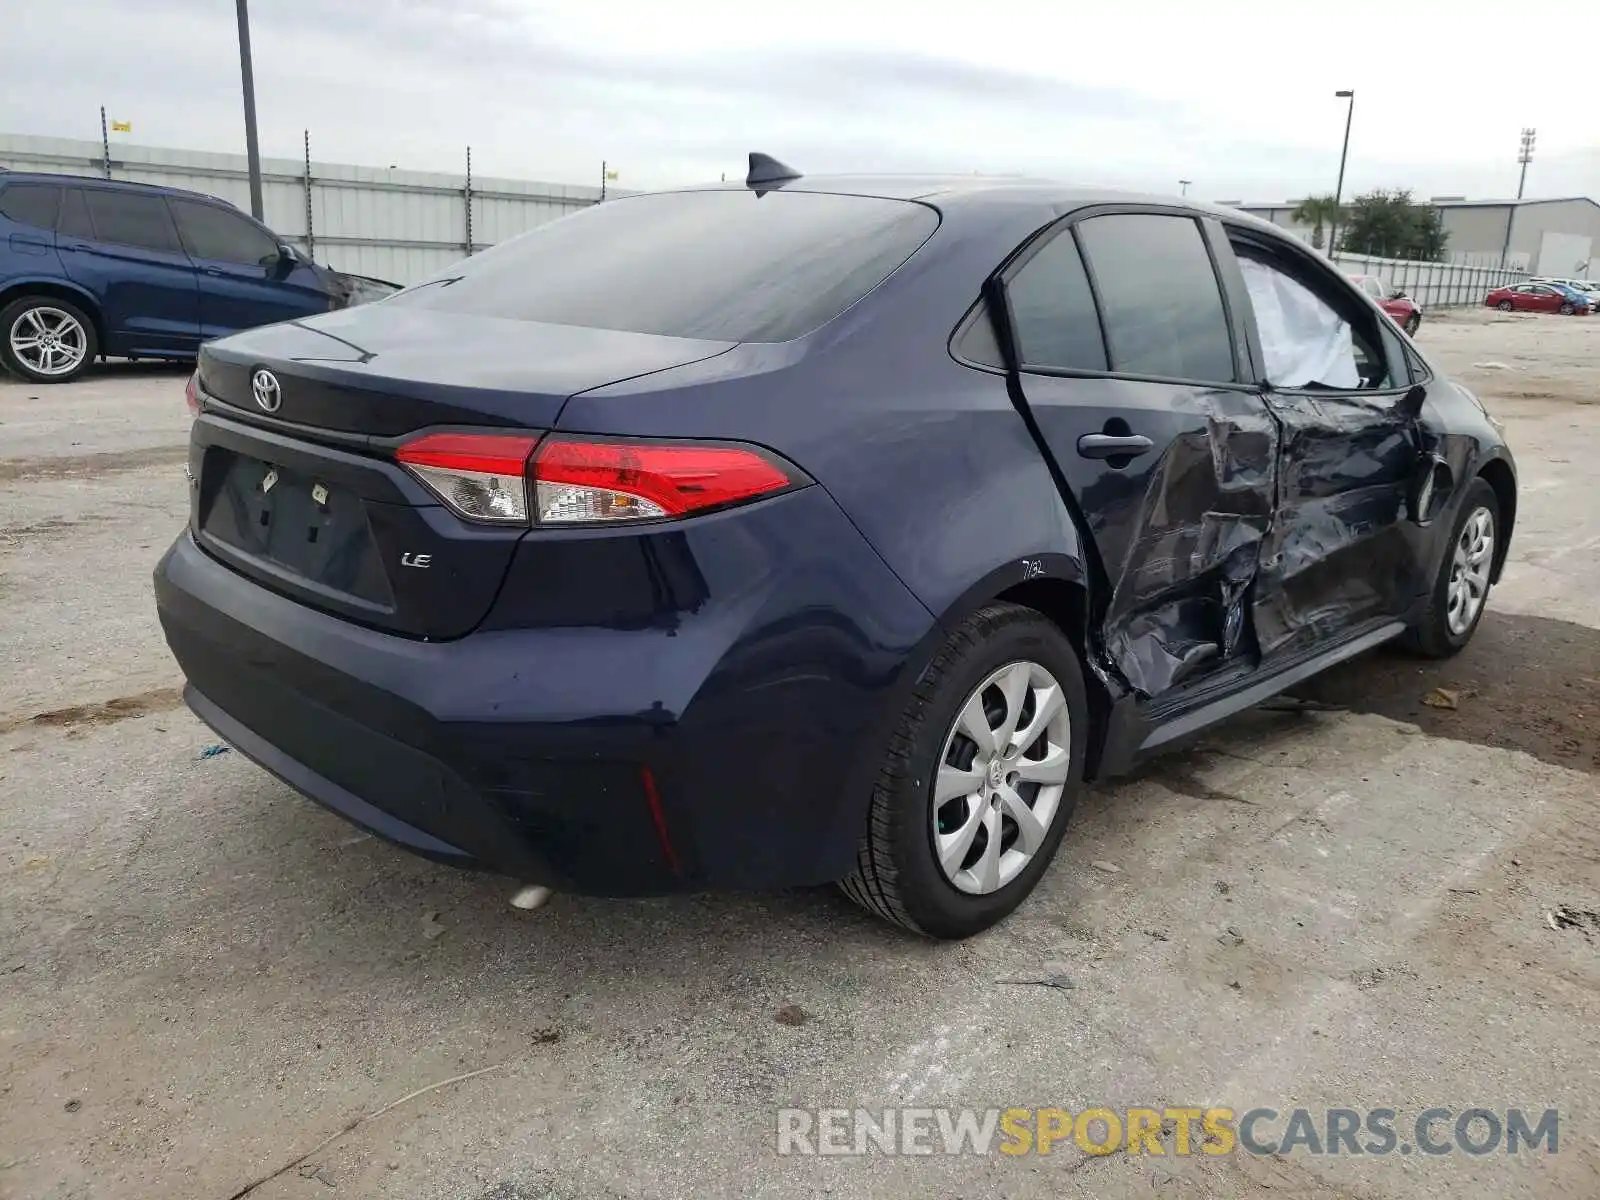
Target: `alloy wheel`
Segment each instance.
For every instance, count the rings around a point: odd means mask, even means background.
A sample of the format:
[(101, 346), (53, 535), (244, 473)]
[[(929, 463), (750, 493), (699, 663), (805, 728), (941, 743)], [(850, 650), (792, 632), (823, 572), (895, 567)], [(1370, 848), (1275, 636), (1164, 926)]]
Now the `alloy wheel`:
[(1488, 508), (1479, 506), (1469, 515), (1460, 533), (1454, 552), (1447, 592), (1446, 620), (1450, 633), (1457, 638), (1472, 629), (1487, 595), (1495, 545), (1495, 518)]
[(944, 742), (932, 795), (932, 834), (936, 858), (947, 881), (965, 894), (984, 895), (998, 891), (1018, 876), (1041, 849), (1058, 814), (1070, 767), (1071, 725), (1066, 697), (1058, 680), (1038, 662), (1017, 661), (997, 669), (973, 690), (961, 707)]
[(9, 334), (10, 349), (22, 365), (39, 376), (52, 377), (70, 374), (81, 365), (88, 351), (89, 337), (79, 319), (65, 310), (51, 306), (39, 306), (23, 310), (12, 324)]

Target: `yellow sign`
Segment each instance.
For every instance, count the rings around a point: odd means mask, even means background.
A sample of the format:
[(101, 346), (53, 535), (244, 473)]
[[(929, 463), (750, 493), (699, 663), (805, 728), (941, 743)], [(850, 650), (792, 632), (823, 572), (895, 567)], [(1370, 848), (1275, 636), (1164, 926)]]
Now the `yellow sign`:
[(131, 133), (133, 128), (131, 121), (122, 121), (112, 120), (110, 127), (112, 132), (127, 133)]
[(619, 177), (619, 172), (615, 170), (607, 170), (605, 173), (605, 178), (609, 181), (616, 181)]

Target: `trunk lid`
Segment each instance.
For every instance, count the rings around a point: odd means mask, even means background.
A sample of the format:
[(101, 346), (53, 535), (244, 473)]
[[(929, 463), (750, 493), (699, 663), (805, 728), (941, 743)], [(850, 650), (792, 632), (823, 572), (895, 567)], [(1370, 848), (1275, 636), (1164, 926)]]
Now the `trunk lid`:
[[(195, 479), (190, 526), (205, 551), (264, 586), (317, 608), (384, 630), (433, 640), (463, 636), (479, 623), (494, 601), (524, 527), (473, 523), (457, 517), (391, 457), (396, 445), (426, 428), (495, 427), (539, 433), (551, 426), (565, 401), (576, 392), (703, 359), (730, 348), (726, 343), (450, 314), (379, 303), (239, 334), (202, 347), (199, 369), (202, 409), (193, 429), (190, 468)], [(252, 377), (268, 371), (276, 385), (259, 404)]]
[[(580, 391), (707, 358), (729, 349), (734, 343), (476, 316), (380, 302), (241, 333), (204, 346), (198, 368), (205, 393), (253, 419), (387, 439), (435, 425), (463, 424), (546, 429), (568, 397)], [(280, 407), (268, 415), (254, 400), (251, 376), (262, 367), (272, 371), (281, 386)]]

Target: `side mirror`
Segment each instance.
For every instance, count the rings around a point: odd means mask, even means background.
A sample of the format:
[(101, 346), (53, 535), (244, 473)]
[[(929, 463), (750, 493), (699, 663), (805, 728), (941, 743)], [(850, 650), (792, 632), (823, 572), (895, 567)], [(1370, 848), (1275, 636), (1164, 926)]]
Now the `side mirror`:
[(285, 243), (278, 246), (278, 254), (280, 261), (286, 264), (291, 265), (299, 261), (300, 257), (297, 251), (290, 245)]

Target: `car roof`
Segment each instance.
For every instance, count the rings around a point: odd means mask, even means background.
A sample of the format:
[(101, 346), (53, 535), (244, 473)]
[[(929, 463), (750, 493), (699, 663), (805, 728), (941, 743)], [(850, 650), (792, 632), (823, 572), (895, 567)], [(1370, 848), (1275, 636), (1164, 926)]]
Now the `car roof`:
[[(1288, 237), (1282, 228), (1238, 209), (1172, 195), (1082, 185), (1018, 176), (914, 174), (844, 174), (840, 175), (804, 175), (774, 186), (771, 190), (800, 193), (822, 193), (927, 202), (942, 210), (974, 211), (1037, 208), (1044, 217), (1098, 204), (1147, 205), (1175, 208)], [(732, 182), (675, 189), (681, 191), (746, 190), (744, 182)]]
[(215, 202), (232, 207), (226, 200), (200, 192), (163, 185), (79, 175), (39, 172), (6, 171), (0, 171), (0, 186), (21, 182), (49, 183), (67, 186), (89, 186), (106, 189), (153, 192), (159, 194), (167, 194)]

